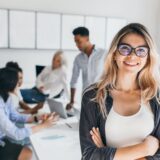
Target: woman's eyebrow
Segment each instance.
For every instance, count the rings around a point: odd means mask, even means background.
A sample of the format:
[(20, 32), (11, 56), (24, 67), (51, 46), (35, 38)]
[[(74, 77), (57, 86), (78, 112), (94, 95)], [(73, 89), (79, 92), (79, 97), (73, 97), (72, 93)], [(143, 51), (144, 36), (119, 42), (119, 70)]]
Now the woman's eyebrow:
[(147, 44), (141, 45), (134, 47), (131, 45), (127, 43), (122, 43), (124, 42), (118, 44), (120, 44), (127, 45), (133, 48), (142, 47), (148, 47), (148, 45)]

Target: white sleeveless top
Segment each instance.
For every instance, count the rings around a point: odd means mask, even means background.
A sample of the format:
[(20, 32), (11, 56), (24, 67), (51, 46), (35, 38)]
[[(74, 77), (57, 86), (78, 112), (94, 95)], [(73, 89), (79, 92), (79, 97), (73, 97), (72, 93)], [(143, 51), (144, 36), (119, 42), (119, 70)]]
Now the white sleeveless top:
[(129, 116), (123, 116), (114, 111), (114, 107), (112, 107), (108, 115), (105, 125), (105, 132), (107, 145), (113, 147), (119, 148), (120, 147), (125, 147), (141, 143), (153, 130), (154, 128), (154, 116), (152, 111), (150, 105), (141, 104), (141, 106), (138, 112), (133, 115)]

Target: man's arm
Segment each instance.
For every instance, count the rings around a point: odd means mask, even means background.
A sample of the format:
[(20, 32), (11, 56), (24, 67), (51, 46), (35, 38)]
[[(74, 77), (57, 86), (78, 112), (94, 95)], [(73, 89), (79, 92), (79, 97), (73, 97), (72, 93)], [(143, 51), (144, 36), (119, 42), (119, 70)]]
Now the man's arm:
[(66, 109), (71, 109), (73, 107), (74, 101), (76, 90), (76, 86), (77, 82), (80, 72), (80, 68), (78, 62), (78, 57), (76, 57), (74, 61), (74, 63), (72, 73), (71, 84), (70, 82), (71, 88), (71, 93), (70, 102), (67, 104)]
[(73, 107), (75, 94), (76, 90), (76, 88), (71, 88), (71, 95), (70, 102), (67, 104), (66, 109), (69, 110)]

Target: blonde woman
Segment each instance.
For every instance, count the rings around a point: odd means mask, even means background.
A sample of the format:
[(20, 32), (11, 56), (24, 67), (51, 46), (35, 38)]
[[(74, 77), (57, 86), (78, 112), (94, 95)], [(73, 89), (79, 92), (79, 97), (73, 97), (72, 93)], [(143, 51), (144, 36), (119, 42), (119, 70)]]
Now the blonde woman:
[(67, 88), (67, 66), (65, 57), (63, 51), (59, 50), (54, 54), (52, 61), (52, 65), (45, 67), (42, 71), (37, 78), (36, 82), (36, 86), (38, 90), (42, 93), (46, 94), (48, 93), (50, 97), (54, 97), (56, 96), (64, 89), (65, 92), (68, 97), (69, 93), (69, 90)]
[(54, 55), (52, 59), (52, 64), (48, 66), (46, 66), (38, 76), (36, 82), (36, 87), (34, 87), (31, 89), (22, 89), (21, 92), (23, 98), (25, 102), (30, 103), (44, 102), (49, 95), (50, 98), (54, 97), (54, 98), (59, 96), (63, 89), (67, 98), (69, 99), (69, 91), (67, 81), (67, 71), (66, 62), (63, 51), (59, 50), (54, 54)]
[(126, 26), (119, 31), (113, 40), (106, 59), (103, 75), (98, 83), (88, 88), (84, 93), (82, 100), (82, 105), (80, 123), (80, 140), (83, 160), (156, 160), (160, 159), (159, 141), (160, 137), (160, 103), (158, 94), (160, 78), (157, 61), (158, 61), (158, 54), (156, 53), (154, 44), (152, 39), (146, 28), (142, 25), (137, 23), (133, 23)]

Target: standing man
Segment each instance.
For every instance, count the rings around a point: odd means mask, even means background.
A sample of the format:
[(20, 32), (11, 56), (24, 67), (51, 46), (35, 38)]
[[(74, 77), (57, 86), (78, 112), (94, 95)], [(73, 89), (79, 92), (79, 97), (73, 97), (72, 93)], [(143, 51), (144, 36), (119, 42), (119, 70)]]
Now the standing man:
[(67, 104), (66, 109), (70, 109), (73, 107), (77, 81), (79, 76), (80, 70), (82, 71), (83, 90), (90, 85), (96, 82), (100, 77), (103, 70), (105, 51), (105, 50), (98, 48), (93, 44), (90, 42), (89, 37), (89, 31), (87, 28), (83, 27), (79, 27), (75, 29), (74, 29), (72, 33), (73, 33), (75, 42), (77, 47), (81, 52), (77, 55), (74, 61), (73, 69), (72, 73), (71, 86), (71, 95), (70, 102)]

